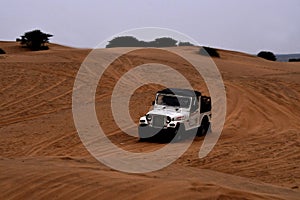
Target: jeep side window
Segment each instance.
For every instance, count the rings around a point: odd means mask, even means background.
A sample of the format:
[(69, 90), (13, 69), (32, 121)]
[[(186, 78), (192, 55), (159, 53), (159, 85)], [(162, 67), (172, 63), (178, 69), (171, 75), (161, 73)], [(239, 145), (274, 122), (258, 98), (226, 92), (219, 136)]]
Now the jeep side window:
[(157, 98), (157, 103), (158, 105), (162, 105), (163, 103), (163, 96), (162, 95), (158, 95)]
[(206, 96), (202, 96), (201, 99), (201, 109), (200, 111), (201, 113), (210, 111), (211, 109), (211, 98)]
[(199, 104), (196, 98), (193, 98), (193, 99), (192, 103), (193, 101), (191, 108), (191, 112), (195, 112), (198, 108)]

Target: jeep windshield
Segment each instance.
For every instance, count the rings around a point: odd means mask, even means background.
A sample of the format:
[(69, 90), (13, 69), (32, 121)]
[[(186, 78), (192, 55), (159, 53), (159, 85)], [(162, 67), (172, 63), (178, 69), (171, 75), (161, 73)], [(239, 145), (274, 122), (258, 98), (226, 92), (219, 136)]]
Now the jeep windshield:
[(156, 103), (158, 105), (164, 105), (168, 106), (184, 108), (188, 108), (190, 107), (190, 103), (191, 101), (190, 97), (186, 97), (171, 95), (162, 94), (158, 94), (157, 96)]

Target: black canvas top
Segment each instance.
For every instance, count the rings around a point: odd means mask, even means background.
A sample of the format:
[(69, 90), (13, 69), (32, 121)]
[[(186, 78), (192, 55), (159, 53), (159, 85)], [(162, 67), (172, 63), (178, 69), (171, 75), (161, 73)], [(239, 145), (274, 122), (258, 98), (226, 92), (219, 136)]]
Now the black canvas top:
[(201, 93), (197, 91), (193, 90), (186, 89), (172, 88), (167, 88), (162, 90), (157, 92), (157, 93), (164, 94), (170, 94), (183, 96), (196, 97), (194, 96), (198, 97), (201, 96)]

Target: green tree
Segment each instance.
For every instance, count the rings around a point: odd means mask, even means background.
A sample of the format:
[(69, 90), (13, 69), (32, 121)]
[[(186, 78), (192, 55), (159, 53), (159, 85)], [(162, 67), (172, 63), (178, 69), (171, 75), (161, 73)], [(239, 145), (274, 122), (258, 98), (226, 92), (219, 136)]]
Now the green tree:
[(189, 42), (180, 42), (179, 41), (178, 46), (193, 46), (195, 45)]
[(161, 37), (163, 38), (159, 38), (155, 39), (154, 44), (155, 42), (155, 47), (171, 47), (176, 46), (177, 42), (177, 40), (172, 39), (174, 38), (166, 37)]
[(6, 52), (2, 49), (0, 47), (0, 54), (5, 54)]
[(171, 38), (167, 37), (158, 38), (153, 41), (147, 41), (139, 40), (136, 38), (132, 36), (118, 36), (120, 37), (116, 37), (107, 43), (106, 48), (119, 47), (171, 47), (176, 46), (177, 42), (177, 41)]
[(41, 32), (40, 30), (35, 30), (27, 32), (24, 35), (20, 36), (22, 38), (17, 38), (16, 41), (22, 43), (20, 44), (32, 50), (44, 50), (49, 48), (46, 45), (47, 42), (48, 44), (50, 36), (51, 37), (53, 37), (53, 35)]
[(106, 48), (119, 47), (139, 47), (141, 45), (139, 40), (132, 36), (119, 36), (121, 37), (116, 37), (110, 41), (108, 45), (106, 45)]
[(212, 57), (220, 57), (220, 56), (216, 49), (214, 48), (208, 47), (202, 46), (204, 47), (200, 47), (199, 54), (200, 52), (200, 55), (208, 56), (208, 55)]
[(276, 56), (271, 52), (267, 51), (262, 51), (258, 53), (257, 56), (268, 60), (275, 61), (277, 60)]
[(291, 58), (287, 61), (290, 62), (300, 62), (300, 58)]

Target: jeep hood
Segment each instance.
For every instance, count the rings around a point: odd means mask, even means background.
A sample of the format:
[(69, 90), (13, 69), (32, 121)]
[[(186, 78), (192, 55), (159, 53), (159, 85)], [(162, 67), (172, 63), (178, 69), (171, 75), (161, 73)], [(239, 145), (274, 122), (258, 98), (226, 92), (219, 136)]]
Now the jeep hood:
[(187, 117), (188, 116), (188, 112), (184, 111), (176, 111), (175, 109), (171, 110), (173, 109), (154, 109), (156, 110), (152, 110), (147, 113), (147, 114), (156, 115), (162, 115), (172, 117), (170, 118), (176, 117), (183, 116)]

